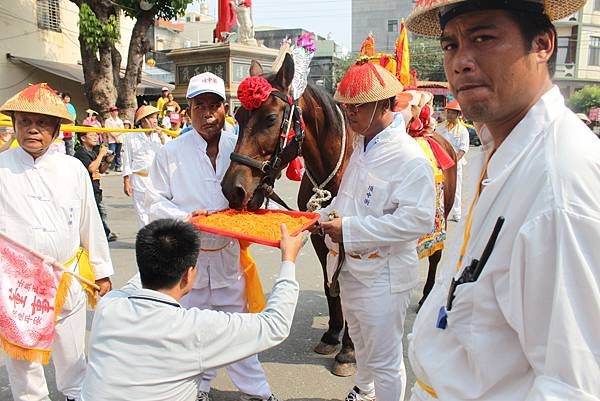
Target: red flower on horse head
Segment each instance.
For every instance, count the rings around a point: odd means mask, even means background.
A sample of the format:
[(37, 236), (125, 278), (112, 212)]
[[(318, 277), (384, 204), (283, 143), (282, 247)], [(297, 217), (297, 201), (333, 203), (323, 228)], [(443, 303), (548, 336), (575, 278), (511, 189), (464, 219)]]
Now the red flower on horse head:
[(237, 95), (243, 107), (248, 110), (251, 110), (259, 108), (274, 90), (270, 83), (265, 78), (257, 76), (245, 78), (238, 87)]

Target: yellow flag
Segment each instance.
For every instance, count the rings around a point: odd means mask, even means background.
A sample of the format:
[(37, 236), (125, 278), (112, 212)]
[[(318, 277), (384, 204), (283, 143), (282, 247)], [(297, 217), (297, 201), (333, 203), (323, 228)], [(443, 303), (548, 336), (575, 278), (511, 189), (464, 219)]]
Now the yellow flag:
[(396, 75), (400, 82), (405, 86), (412, 85), (412, 80), (410, 72), (410, 62), (409, 47), (407, 30), (404, 23), (404, 20), (402, 20), (400, 33), (398, 38), (396, 42), (396, 60), (397, 64)]

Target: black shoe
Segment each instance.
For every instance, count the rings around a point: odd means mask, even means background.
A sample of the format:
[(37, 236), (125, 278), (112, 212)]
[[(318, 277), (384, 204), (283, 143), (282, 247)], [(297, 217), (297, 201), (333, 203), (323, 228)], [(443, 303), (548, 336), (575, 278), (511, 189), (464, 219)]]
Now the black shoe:
[(110, 242), (116, 241), (118, 238), (118, 237), (115, 233), (111, 232), (107, 237), (107, 241)]

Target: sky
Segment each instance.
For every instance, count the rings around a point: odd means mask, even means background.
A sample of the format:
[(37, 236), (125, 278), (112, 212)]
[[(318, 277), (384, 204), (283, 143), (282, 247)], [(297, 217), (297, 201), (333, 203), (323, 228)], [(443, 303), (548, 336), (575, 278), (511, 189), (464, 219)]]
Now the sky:
[[(253, 17), (255, 26), (272, 26), (284, 28), (303, 28), (325, 37), (331, 32), (331, 38), (349, 50), (351, 46), (351, 0), (253, 0)], [(216, 0), (206, 0), (211, 15), (216, 16)], [(188, 9), (199, 9), (200, 1), (195, 1)]]

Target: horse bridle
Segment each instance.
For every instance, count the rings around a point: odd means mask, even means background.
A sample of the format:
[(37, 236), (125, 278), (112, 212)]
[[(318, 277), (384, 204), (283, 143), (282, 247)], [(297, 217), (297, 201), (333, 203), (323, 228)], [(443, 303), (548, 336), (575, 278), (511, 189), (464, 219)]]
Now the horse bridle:
[[(279, 138), (276, 147), (269, 160), (261, 161), (239, 153), (232, 152), (230, 156), (230, 160), (247, 166), (260, 171), (262, 174), (261, 180), (257, 190), (262, 190), (267, 198), (272, 200), (280, 204), (289, 210), (291, 209), (274, 191), (275, 182), (284, 168), (294, 159), (302, 154), (302, 144), (305, 135), (301, 112), (297, 102), (292, 100), (290, 96), (286, 95), (279, 91), (274, 90), (270, 95), (281, 99), (285, 104), (285, 108), (280, 128)], [(289, 134), (293, 126), (295, 134), (292, 138), (288, 140)]]

